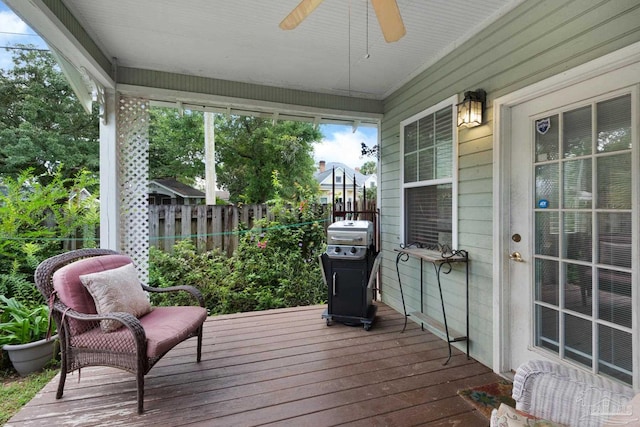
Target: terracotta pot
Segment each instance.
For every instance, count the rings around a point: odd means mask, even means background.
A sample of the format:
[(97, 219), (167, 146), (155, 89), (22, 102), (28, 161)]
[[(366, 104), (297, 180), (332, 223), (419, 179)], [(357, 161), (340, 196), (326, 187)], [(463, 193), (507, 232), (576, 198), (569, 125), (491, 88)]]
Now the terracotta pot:
[(58, 345), (57, 335), (53, 335), (49, 340), (45, 339), (25, 344), (15, 344), (17, 345), (7, 344), (2, 347), (8, 354), (13, 366), (21, 376), (25, 376), (30, 373), (40, 370), (56, 356)]

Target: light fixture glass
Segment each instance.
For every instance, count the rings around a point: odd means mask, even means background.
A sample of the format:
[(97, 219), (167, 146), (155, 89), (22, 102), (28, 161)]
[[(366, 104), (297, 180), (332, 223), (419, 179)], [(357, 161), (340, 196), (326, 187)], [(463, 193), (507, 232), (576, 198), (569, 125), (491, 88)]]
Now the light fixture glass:
[(463, 101), (457, 105), (458, 113), (457, 127), (473, 127), (481, 125), (483, 122), (483, 116), (486, 97), (485, 90), (479, 89), (478, 90), (465, 92)]

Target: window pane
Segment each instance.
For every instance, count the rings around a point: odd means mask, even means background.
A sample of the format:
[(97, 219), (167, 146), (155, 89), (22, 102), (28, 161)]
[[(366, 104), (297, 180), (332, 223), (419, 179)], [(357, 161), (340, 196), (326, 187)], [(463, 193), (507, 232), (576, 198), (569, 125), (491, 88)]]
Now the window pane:
[(563, 167), (563, 202), (564, 208), (585, 209), (591, 208), (592, 204), (592, 161), (591, 158), (564, 162)]
[(558, 312), (555, 310), (536, 305), (535, 316), (535, 344), (536, 346), (545, 348), (554, 352), (557, 354), (559, 351), (559, 325)]
[(631, 226), (631, 213), (626, 213), (611, 212), (609, 213), (598, 213), (598, 263), (628, 268), (632, 267)]
[(568, 158), (591, 154), (592, 148), (591, 106), (587, 106), (582, 108), (564, 113), (563, 118), (563, 157)]
[(418, 143), (417, 134), (417, 122), (414, 122), (404, 127), (404, 153), (407, 154), (413, 152), (417, 150), (417, 141)]
[(604, 325), (599, 325), (599, 363), (598, 367), (600, 372), (630, 384), (632, 383), (632, 362), (633, 358), (632, 345), (632, 338), (631, 334), (608, 327)]
[(434, 163), (435, 159), (434, 152), (434, 147), (432, 147), (427, 149), (419, 151), (419, 162), (418, 181), (422, 181), (431, 180), (434, 178)]
[(603, 209), (631, 209), (631, 155), (627, 153), (612, 156), (600, 157), (597, 160), (598, 188), (597, 207)]
[(559, 164), (548, 164), (546, 165), (536, 166), (535, 171), (536, 199), (535, 197), (536, 206), (539, 206), (540, 202), (544, 200), (548, 201), (546, 207), (556, 209), (559, 207)]
[(405, 202), (406, 244), (419, 243), (430, 246), (441, 245), (451, 245), (452, 230), (451, 213), (451, 184), (442, 185), (411, 188), (405, 189)]
[(452, 111), (452, 107), (450, 106), (437, 112), (436, 111), (435, 124), (436, 129), (435, 140), (436, 144), (442, 145), (443, 144), (451, 146), (453, 143), (453, 137), (452, 128), (453, 124)]
[(623, 272), (600, 268), (598, 271), (598, 306), (599, 318), (622, 326), (628, 327), (632, 326), (631, 282), (631, 274), (627, 272)]
[(603, 102), (597, 103), (597, 152), (607, 152), (630, 149), (631, 147), (631, 95), (625, 95), (625, 96)]
[(439, 144), (436, 148), (436, 171), (435, 178), (439, 179), (444, 178), (448, 178), (452, 177), (452, 165), (453, 147), (452, 143), (448, 143), (444, 144)]
[(557, 212), (536, 212), (535, 215), (536, 227), (535, 234), (536, 254), (541, 255), (558, 256), (559, 252), (558, 248), (559, 244), (559, 218)]
[(422, 149), (434, 146), (435, 137), (434, 132), (434, 115), (429, 115), (419, 120), (418, 125), (418, 149)]
[(412, 154), (406, 155), (404, 159), (404, 183), (412, 182), (417, 182), (418, 166), (418, 161), (417, 163), (418, 156), (417, 152)]
[(591, 261), (592, 257), (592, 240), (591, 236), (592, 232), (591, 220), (592, 216), (591, 212), (565, 212), (563, 215), (564, 229), (564, 234), (563, 245), (564, 249), (563, 253), (565, 257), (574, 260)]
[(592, 270), (591, 266), (581, 265), (570, 263), (565, 263), (564, 300), (564, 306), (569, 310), (588, 315), (592, 315)]
[(558, 135), (559, 126), (558, 125), (558, 116), (555, 115), (550, 117), (541, 119), (536, 121), (535, 126), (536, 131), (535, 136), (536, 162), (542, 162), (552, 160), (556, 160), (559, 158)]
[(592, 342), (592, 323), (588, 320), (565, 314), (564, 319), (565, 323), (564, 327), (565, 331), (565, 357), (575, 361), (587, 367), (592, 367), (593, 355)]
[(558, 268), (558, 262), (549, 260), (537, 259), (535, 261), (535, 281), (536, 301), (546, 302), (557, 306), (559, 303)]

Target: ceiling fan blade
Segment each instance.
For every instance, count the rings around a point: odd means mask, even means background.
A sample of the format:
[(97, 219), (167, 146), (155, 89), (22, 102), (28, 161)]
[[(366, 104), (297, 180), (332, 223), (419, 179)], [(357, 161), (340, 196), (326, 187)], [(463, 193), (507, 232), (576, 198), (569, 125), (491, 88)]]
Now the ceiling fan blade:
[(280, 28), (284, 30), (291, 30), (295, 28), (324, 0), (302, 0), (282, 21), (279, 25)]
[(385, 40), (388, 43), (397, 41), (405, 35), (406, 31), (396, 0), (371, 0), (371, 3), (374, 9)]

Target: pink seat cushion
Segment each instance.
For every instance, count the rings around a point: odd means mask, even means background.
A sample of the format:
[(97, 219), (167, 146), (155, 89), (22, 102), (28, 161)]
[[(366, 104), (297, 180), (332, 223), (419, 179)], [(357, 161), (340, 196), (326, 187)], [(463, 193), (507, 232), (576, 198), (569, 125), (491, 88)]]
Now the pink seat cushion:
[[(149, 313), (139, 319), (145, 331), (147, 340), (147, 357), (153, 358), (161, 356), (197, 330), (207, 317), (206, 309), (198, 306), (174, 306), (172, 307), (156, 307)], [(135, 346), (132, 336), (127, 328), (121, 328), (114, 332), (105, 333), (98, 327), (85, 333), (71, 337), (71, 345), (75, 347), (90, 347), (95, 349), (116, 350), (124, 352), (135, 352)]]
[[(87, 258), (76, 261), (65, 266), (57, 270), (53, 276), (53, 286), (58, 295), (59, 300), (69, 307), (79, 312), (89, 314), (96, 314), (97, 312), (93, 298), (82, 283), (79, 276), (81, 275), (103, 271), (123, 266), (132, 262), (131, 258), (125, 255), (115, 254)], [(72, 321), (75, 319), (70, 319), (70, 326), (73, 333), (80, 332), (82, 323)]]

